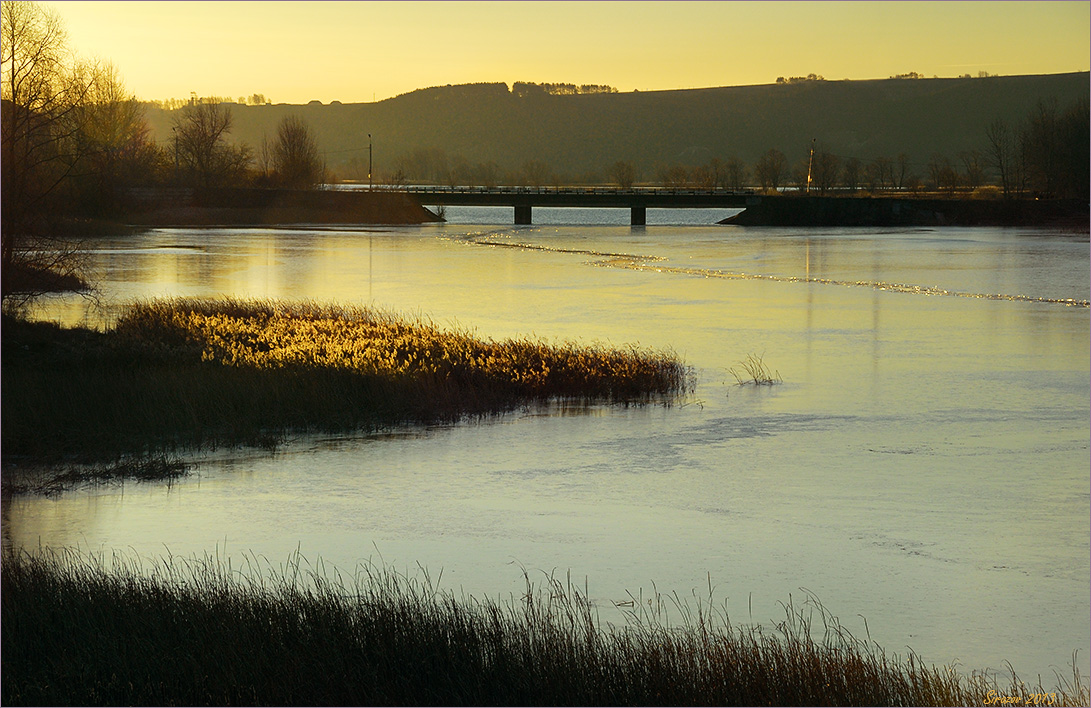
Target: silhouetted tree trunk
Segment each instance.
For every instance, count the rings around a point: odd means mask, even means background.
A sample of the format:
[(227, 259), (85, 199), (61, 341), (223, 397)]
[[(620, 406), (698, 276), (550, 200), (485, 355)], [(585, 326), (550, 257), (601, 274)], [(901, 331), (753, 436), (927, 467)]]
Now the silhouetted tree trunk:
[(988, 157), (999, 178), (1002, 192), (1005, 197), (1011, 197), (1015, 192), (1015, 185), (1013, 179), (1013, 174), (1016, 158), (1016, 152), (1014, 138), (1006, 122), (1001, 119), (996, 119), (986, 130), (986, 137), (988, 141)]
[(325, 164), (319, 151), (317, 141), (306, 122), (296, 116), (286, 116), (279, 124), (276, 140), (272, 147), (272, 161), (275, 183), (281, 186), (296, 189), (310, 189), (323, 182), (325, 177)]
[(843, 179), (845, 187), (851, 192), (855, 192), (859, 188), (861, 175), (860, 174), (861, 164), (858, 158), (853, 157), (846, 160), (843, 170)]
[(898, 155), (897, 162), (894, 174), (895, 187), (900, 191), (905, 188), (909, 175), (909, 159), (907, 154), (903, 153)]

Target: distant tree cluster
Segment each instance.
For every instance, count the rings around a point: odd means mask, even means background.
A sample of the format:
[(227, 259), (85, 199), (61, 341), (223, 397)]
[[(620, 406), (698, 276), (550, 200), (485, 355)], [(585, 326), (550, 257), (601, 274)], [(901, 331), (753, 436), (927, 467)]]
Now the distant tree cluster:
[(917, 72), (907, 72), (909, 73), (898, 74), (890, 76), (889, 78), (894, 79), (922, 79), (926, 78), (924, 75)]
[(508, 85), (503, 82), (479, 82), (475, 83), (439, 86), (435, 86), (399, 94), (394, 98), (401, 98), (406, 96), (433, 97), (437, 99), (447, 97), (456, 99), (483, 96), (507, 96), (509, 92)]
[(198, 98), (195, 92), (190, 97), (185, 99), (178, 98), (158, 99), (146, 100), (142, 102), (151, 107), (166, 111), (174, 111), (197, 102), (222, 103), (235, 103), (242, 105), (258, 106), (263, 105), (271, 105), (272, 103), (264, 94), (256, 93), (249, 96), (241, 96), (235, 99), (219, 96), (213, 96)]
[(724, 160), (714, 158), (703, 164), (692, 166), (678, 164), (670, 165), (660, 164), (656, 170), (659, 183), (666, 187), (709, 190), (720, 188), (735, 190), (745, 189), (748, 185), (749, 173), (745, 165), (737, 158), (733, 156)]
[(512, 86), (512, 94), (520, 98), (537, 95), (564, 95), (618, 93), (617, 89), (608, 85), (587, 84), (579, 85), (568, 83), (549, 83), (515, 82)]
[(790, 77), (786, 78), (782, 76), (777, 78), (776, 83), (779, 84), (788, 84), (819, 81), (825, 81), (823, 76), (812, 73), (806, 76)]
[(1027, 193), (1049, 197), (1086, 197), (1090, 189), (1088, 157), (1091, 152), (1089, 104), (1086, 100), (1077, 101), (1062, 111), (1056, 99), (1040, 100), (1021, 125), (1013, 127), (998, 118), (985, 131), (987, 143), (987, 162), (996, 172), (1004, 196), (1017, 197)]

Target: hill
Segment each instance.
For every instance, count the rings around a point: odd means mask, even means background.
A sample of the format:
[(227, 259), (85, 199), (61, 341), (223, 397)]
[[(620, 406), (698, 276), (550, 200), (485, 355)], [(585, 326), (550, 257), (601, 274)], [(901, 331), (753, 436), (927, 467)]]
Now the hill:
[[(669, 91), (559, 95), (541, 93), (522, 96), (512, 93), (506, 84), (474, 84), (424, 89), (376, 103), (233, 106), (233, 139), (259, 147), (265, 134), (272, 138), (282, 117), (298, 114), (312, 126), (330, 167), (366, 180), (369, 132), (373, 137), (375, 180), (403, 166), (412, 178), (429, 179), (439, 166), (493, 164), (501, 177), (533, 161), (568, 180), (597, 177), (607, 182), (608, 167), (617, 161), (630, 161), (644, 178), (652, 178), (659, 166), (699, 164), (736, 157), (750, 167), (769, 148), (781, 149), (791, 163), (806, 159), (813, 137), (821, 148), (844, 158), (857, 157), (863, 161), (905, 153), (921, 176), (934, 153), (956, 160), (961, 151), (985, 149), (985, 128), (997, 118), (1020, 125), (1039, 100), (1056, 99), (1062, 108), (1089, 97), (1089, 73), (949, 79), (897, 79), (862, 81), (808, 81), (795, 83)], [(149, 107), (148, 118), (155, 138), (169, 145), (171, 112)]]

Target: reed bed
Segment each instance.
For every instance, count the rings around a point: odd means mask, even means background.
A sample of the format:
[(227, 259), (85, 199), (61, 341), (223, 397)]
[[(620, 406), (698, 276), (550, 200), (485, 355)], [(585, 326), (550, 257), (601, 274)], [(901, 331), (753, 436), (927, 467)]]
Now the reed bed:
[(672, 352), (527, 339), (495, 341), (374, 309), (273, 301), (171, 299), (133, 304), (109, 331), (100, 333), (4, 319), (3, 429), (6, 456), (21, 456), (33, 460), (98, 459), (191, 446), (230, 444), (273, 444), (288, 431), (340, 431), (381, 428), (404, 423), (439, 423), (500, 413), (532, 403), (557, 400), (633, 404), (670, 400), (692, 388), (692, 374)]
[(2, 700), (5, 705), (681, 705), (983, 705), (996, 695), (1011, 698), (1007, 705), (1087, 705), (1088, 693), (1079, 675), (1049, 691), (982, 672), (964, 675), (949, 668), (924, 665), (914, 654), (902, 660), (850, 635), (818, 604), (821, 628), (814, 621), (816, 602), (785, 606), (785, 619), (767, 631), (759, 627), (735, 627), (708, 603), (675, 605), (682, 622), (670, 623), (661, 596), (652, 603), (635, 603), (624, 626), (602, 624), (583, 590), (549, 575), (536, 584), (526, 572), (526, 593), (503, 601), (456, 597), (438, 589), (425, 572), (415, 576), (372, 565), (361, 566), (350, 579), (309, 564), (298, 554), (279, 567), (249, 556), (241, 569), (214, 558), (163, 558), (147, 567), (127, 556), (84, 555), (70, 550), (4, 551), (2, 581)]

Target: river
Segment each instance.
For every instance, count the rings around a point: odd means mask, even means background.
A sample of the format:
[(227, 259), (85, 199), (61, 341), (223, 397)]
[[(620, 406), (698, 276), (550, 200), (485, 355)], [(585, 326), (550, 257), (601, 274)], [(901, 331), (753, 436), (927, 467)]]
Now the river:
[[(621, 617), (614, 604), (656, 592), (717, 597), (735, 622), (768, 624), (783, 618), (782, 604), (813, 594), (851, 631), (901, 655), (910, 647), (930, 663), (1003, 670), (1008, 660), (1023, 679), (1069, 675), (1073, 650), (1085, 678), (1089, 672), (1091, 339), (1088, 236), (1025, 228), (785, 229), (709, 225), (727, 212), (651, 210), (647, 227), (629, 227), (625, 210), (535, 209), (535, 226), (511, 226), (511, 209), (447, 209), (448, 224), (415, 227), (162, 229), (97, 241), (92, 255), (102, 308), (77, 297), (47, 298), (38, 316), (96, 324), (132, 298), (183, 295), (305, 299), (375, 305), (498, 338), (521, 336), (672, 348), (694, 368), (698, 383), (694, 395), (671, 406), (524, 409), (491, 421), (365, 435), (296, 437), (275, 451), (236, 449), (195, 454), (196, 474), (179, 482), (81, 489), (55, 498), (21, 497), (3, 502), (3, 543), (16, 546), (67, 546), (153, 558), (165, 555), (264, 556), (275, 566), (293, 553), (349, 571), (368, 559), (414, 573), (422, 567), (456, 593), (505, 598), (522, 592), (524, 567), (535, 579), (552, 572), (585, 586), (605, 621)], [(730, 371), (749, 355), (759, 355), (783, 380), (774, 386), (740, 386)]]

